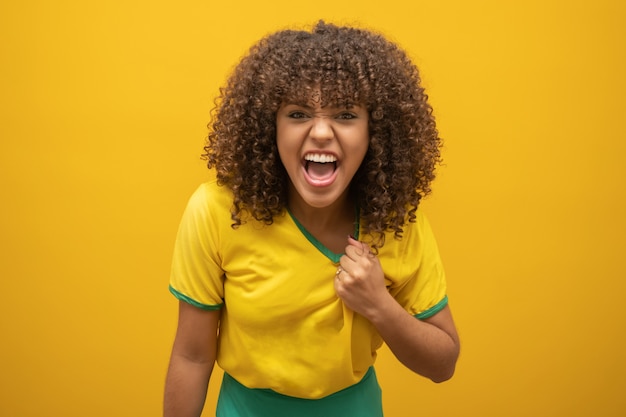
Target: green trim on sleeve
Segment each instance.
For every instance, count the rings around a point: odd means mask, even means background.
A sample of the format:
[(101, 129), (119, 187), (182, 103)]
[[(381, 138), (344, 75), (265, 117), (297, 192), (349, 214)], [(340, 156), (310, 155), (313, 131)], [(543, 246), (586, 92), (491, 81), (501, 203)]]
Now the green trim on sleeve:
[(448, 303), (448, 296), (446, 295), (442, 300), (432, 307), (426, 310), (415, 315), (413, 316), (416, 318), (421, 320), (426, 319), (433, 316), (437, 313), (441, 311)]
[(168, 290), (178, 299), (199, 308), (205, 310), (220, 310), (223, 305), (223, 303), (215, 305), (209, 305), (200, 303), (185, 295), (181, 293), (175, 289), (170, 285)]

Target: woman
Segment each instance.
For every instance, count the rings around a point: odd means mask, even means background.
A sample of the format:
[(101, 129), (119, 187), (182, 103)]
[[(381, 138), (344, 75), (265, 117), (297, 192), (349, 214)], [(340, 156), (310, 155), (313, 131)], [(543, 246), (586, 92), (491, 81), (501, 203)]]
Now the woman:
[(417, 70), (401, 49), (374, 32), (319, 22), (311, 32), (284, 30), (262, 39), (237, 66), (218, 100), (204, 155), (215, 177), (195, 191), (181, 220), (173, 261), (170, 291), (180, 300), (179, 321), (166, 383), (164, 416), (200, 416), (215, 359), (225, 372), (217, 407), (217, 416), (382, 416), (381, 392), (373, 369), (377, 350), (384, 341), (404, 366), (438, 383), (452, 377), (459, 352), (459, 341), (447, 299), (445, 278), (435, 240), (427, 221), (418, 208), (421, 198), (429, 193), (439, 155), (440, 139)]

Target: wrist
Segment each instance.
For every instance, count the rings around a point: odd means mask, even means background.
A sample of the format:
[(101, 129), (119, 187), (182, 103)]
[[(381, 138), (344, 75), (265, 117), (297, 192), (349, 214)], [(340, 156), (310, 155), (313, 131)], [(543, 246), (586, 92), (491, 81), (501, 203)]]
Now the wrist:
[(380, 324), (386, 322), (389, 315), (393, 313), (394, 308), (397, 308), (399, 305), (396, 301), (386, 289), (381, 295), (377, 301), (372, 304), (370, 308), (365, 311), (364, 317), (369, 321), (376, 327)]

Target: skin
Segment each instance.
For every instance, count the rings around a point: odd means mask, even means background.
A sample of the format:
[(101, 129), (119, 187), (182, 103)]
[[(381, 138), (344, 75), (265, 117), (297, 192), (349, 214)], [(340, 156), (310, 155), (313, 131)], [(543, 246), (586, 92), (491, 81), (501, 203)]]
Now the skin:
[(442, 382), (452, 377), (459, 353), (460, 343), (449, 306), (426, 320), (417, 320), (396, 302), (386, 289), (383, 270), (378, 259), (366, 244), (349, 237), (345, 251), (340, 261), (340, 267), (335, 277), (335, 289), (337, 294), (349, 308), (365, 317), (373, 324), (396, 357), (407, 367), (415, 372), (436, 382)]
[(205, 311), (180, 300), (179, 309), (178, 327), (172, 351), (165, 385), (164, 406), (164, 417), (173, 417), (200, 416), (205, 400), (209, 381), (216, 358), (218, 325), (221, 311)]
[[(284, 105), (278, 110), (276, 119), (278, 152), (290, 179), (289, 198), (289, 207), (292, 213), (307, 229), (327, 247), (337, 253), (342, 253), (345, 246), (345, 237), (353, 232), (354, 212), (354, 205), (348, 198), (348, 188), (366, 153), (369, 145), (368, 112), (363, 106), (353, 106), (349, 108), (333, 107), (320, 107), (319, 101), (311, 101), (308, 106), (289, 104)], [(310, 177), (304, 168), (306, 155), (324, 155), (336, 158), (336, 169), (333, 181), (319, 183)]]
[[(336, 293), (348, 307), (371, 322), (398, 359), (411, 370), (436, 382), (445, 381), (453, 375), (459, 352), (459, 341), (449, 306), (426, 320), (417, 320), (401, 307), (387, 291), (380, 262), (367, 245), (348, 236), (353, 232), (355, 207), (348, 197), (348, 188), (367, 151), (369, 140), (367, 110), (363, 107), (319, 107), (319, 101), (313, 100), (307, 105), (284, 104), (278, 111), (276, 118), (278, 151), (290, 178), (289, 197), (289, 209), (308, 231), (333, 252), (342, 254), (339, 273), (333, 278)], [(205, 311), (181, 301), (179, 305), (179, 320), (166, 381), (164, 417), (200, 416), (202, 410), (210, 377), (215, 362), (220, 311)], [(306, 155), (323, 155), (336, 158), (336, 170), (329, 178), (321, 180), (308, 175), (304, 167)]]

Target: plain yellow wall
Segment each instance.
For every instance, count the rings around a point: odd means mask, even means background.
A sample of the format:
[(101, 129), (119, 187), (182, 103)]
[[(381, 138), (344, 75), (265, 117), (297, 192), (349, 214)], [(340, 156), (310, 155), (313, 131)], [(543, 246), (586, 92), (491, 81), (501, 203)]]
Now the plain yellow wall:
[[(445, 142), (444, 162), (432, 196), (423, 204), (437, 234), (448, 275), (451, 302), (464, 346), (455, 378), (439, 386), (408, 373), (384, 349), (378, 362), (387, 416), (622, 416), (626, 414), (625, 266), (626, 92), (626, 11), (622, 1), (351, 1), (322, 0), (310, 2), (276, 1), (25, 1), (0, 3), (0, 271), (2, 298), (0, 305), (0, 415), (13, 417), (68, 416), (159, 416), (163, 381), (176, 321), (176, 302), (167, 291), (170, 257), (178, 220), (189, 195), (207, 175), (199, 158), (212, 99), (232, 66), (257, 38), (277, 29), (310, 24), (320, 17), (338, 23), (354, 23), (379, 30), (406, 48), (421, 68)], [(220, 374), (217, 370), (204, 416), (212, 415)]]

